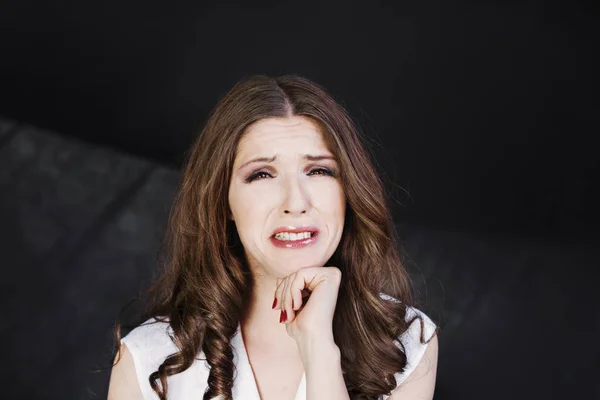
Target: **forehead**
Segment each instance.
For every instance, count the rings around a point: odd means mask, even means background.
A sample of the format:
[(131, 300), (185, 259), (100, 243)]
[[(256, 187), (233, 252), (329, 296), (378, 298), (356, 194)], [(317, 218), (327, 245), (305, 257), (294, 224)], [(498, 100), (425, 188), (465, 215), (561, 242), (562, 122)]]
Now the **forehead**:
[(327, 151), (328, 147), (324, 139), (324, 136), (319, 125), (309, 118), (300, 116), (294, 116), (286, 118), (266, 118), (258, 121), (251, 125), (242, 136), (237, 147), (236, 155), (243, 157), (247, 155), (259, 153), (269, 156), (276, 153), (289, 153), (294, 152), (301, 153), (305, 153), (309, 150), (316, 150)]

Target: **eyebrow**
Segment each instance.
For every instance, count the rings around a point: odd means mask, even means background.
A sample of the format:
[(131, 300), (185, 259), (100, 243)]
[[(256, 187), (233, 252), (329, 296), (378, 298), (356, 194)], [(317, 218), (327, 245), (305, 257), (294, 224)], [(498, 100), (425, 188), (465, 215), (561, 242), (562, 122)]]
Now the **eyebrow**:
[[(248, 161), (241, 165), (238, 169), (241, 169), (248, 165), (252, 163), (263, 162), (271, 163), (276, 160), (277, 156), (277, 155), (271, 157), (258, 157)], [(333, 156), (324, 154), (322, 155), (311, 155), (307, 154), (303, 156), (303, 159), (310, 161), (320, 161), (326, 159), (336, 161), (336, 158)]]

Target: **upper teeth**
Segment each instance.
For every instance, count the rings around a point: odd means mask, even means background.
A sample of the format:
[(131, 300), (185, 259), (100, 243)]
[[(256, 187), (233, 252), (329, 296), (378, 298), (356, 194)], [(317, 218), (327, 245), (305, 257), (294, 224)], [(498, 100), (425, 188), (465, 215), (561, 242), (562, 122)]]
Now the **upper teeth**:
[(274, 235), (275, 238), (279, 240), (290, 241), (299, 240), (309, 238), (312, 236), (312, 232), (304, 232), (294, 233), (282, 232)]

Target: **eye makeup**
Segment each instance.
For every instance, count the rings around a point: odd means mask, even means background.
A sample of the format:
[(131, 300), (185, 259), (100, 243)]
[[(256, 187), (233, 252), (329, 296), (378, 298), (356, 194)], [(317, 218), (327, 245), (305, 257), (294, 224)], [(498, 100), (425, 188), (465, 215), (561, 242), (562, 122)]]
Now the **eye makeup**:
[(261, 170), (254, 172), (251, 174), (246, 178), (244, 180), (245, 183), (250, 183), (255, 180), (258, 179), (264, 179), (265, 175), (271, 177), (272, 175), (270, 172), (262, 169)]
[[(269, 177), (273, 177), (273, 173), (265, 169), (261, 169), (254, 172), (244, 179), (244, 183), (250, 183), (256, 180), (260, 180)], [(326, 176), (337, 177), (337, 171), (334, 169), (323, 167), (313, 167), (309, 169), (307, 174), (312, 176), (313, 175), (322, 175)]]

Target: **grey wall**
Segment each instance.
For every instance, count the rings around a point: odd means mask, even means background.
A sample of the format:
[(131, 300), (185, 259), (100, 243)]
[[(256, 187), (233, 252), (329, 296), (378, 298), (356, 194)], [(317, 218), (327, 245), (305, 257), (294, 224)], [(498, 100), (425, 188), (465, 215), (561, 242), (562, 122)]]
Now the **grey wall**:
[[(4, 316), (0, 325), (4, 372), (6, 398), (74, 399), (105, 398), (110, 372), (92, 373), (94, 369), (109, 366), (112, 355), (112, 326), (120, 309), (149, 285), (157, 266), (155, 256), (164, 232), (168, 211), (179, 176), (177, 171), (128, 154), (74, 140), (25, 124), (18, 124), (0, 119), (0, 251), (2, 255), (2, 300)], [(436, 399), (506, 399), (597, 397), (600, 393), (597, 379), (599, 348), (594, 338), (598, 336), (600, 324), (596, 297), (597, 240), (555, 241), (507, 236), (475, 234), (401, 223), (397, 225), (406, 252), (405, 263), (411, 272), (422, 308), (440, 325), (440, 355)]]

